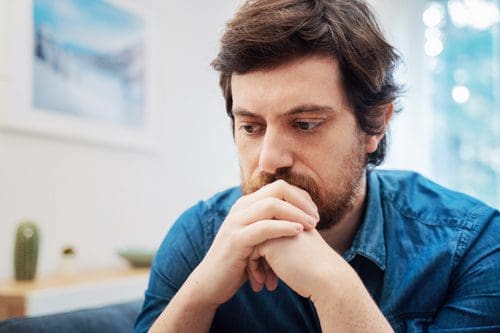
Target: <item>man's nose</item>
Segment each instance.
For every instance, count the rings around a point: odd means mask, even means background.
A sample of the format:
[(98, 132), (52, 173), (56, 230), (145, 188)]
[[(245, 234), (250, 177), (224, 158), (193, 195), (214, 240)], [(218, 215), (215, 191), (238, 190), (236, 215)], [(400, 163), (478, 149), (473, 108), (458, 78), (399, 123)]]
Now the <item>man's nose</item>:
[(282, 168), (291, 167), (293, 163), (293, 157), (291, 149), (291, 145), (283, 134), (268, 127), (264, 136), (259, 157), (259, 167), (260, 171), (264, 171), (270, 173), (275, 173), (276, 170)]

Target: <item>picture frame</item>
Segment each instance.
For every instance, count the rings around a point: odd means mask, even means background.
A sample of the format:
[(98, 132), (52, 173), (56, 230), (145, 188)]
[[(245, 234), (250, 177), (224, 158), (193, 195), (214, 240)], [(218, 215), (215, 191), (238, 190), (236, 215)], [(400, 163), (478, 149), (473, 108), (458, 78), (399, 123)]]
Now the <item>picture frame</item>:
[(66, 1), (48, 0), (6, 1), (7, 22), (5, 30), (6, 68), (0, 68), (0, 127), (5, 130), (45, 136), (53, 138), (130, 149), (155, 150), (153, 102), (153, 75), (154, 67), (152, 23), (154, 19), (152, 11), (136, 1), (116, 0)]

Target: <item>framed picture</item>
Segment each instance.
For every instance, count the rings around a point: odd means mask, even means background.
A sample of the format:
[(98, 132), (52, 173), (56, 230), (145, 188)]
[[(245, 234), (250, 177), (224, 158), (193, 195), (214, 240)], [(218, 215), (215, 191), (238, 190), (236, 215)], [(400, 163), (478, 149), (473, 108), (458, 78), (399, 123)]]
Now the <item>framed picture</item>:
[(4, 128), (55, 137), (128, 148), (150, 149), (154, 148), (152, 106), (152, 46), (153, 42), (151, 25), (152, 15), (149, 10), (141, 6), (139, 1), (111, 0), (29, 0), (23, 1), (7, 1), (7, 25), (6, 32), (7, 68), (5, 76), (0, 73), (0, 87), (3, 91), (5, 104), (0, 111), (0, 123)]

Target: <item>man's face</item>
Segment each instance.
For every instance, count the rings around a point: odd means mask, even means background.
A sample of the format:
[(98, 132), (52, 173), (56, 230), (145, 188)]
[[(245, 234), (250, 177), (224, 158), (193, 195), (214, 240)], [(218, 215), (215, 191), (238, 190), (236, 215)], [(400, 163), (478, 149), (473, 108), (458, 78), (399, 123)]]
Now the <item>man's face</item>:
[(307, 56), (272, 69), (258, 70), (243, 74), (232, 74), (232, 87), (235, 140), (240, 161), (243, 193), (248, 194), (277, 179), (283, 179), (308, 191), (318, 207), (320, 215), (319, 229), (326, 229), (340, 220), (352, 207), (353, 203), (359, 192), (364, 175), (366, 153), (370, 152), (365, 143), (367, 136), (359, 129), (354, 115), (345, 102), (337, 60), (324, 56)]

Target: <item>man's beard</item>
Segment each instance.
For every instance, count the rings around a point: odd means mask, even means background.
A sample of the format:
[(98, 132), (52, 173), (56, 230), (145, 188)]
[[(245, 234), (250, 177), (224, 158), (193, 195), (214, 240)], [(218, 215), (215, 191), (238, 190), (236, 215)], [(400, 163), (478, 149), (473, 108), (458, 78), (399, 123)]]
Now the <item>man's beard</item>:
[(294, 185), (307, 191), (318, 208), (320, 219), (317, 225), (317, 230), (324, 230), (328, 229), (339, 222), (348, 212), (352, 210), (356, 199), (361, 189), (361, 185), (365, 170), (366, 162), (366, 156), (364, 150), (364, 145), (359, 137), (356, 143), (350, 153), (344, 157), (338, 167), (339, 172), (332, 181), (330, 190), (320, 187), (311, 176), (291, 172), (290, 168), (281, 168), (276, 170), (275, 173), (261, 172), (256, 178), (252, 179), (243, 180), (241, 186), (243, 194), (248, 194), (256, 191), (264, 186), (281, 179), (292, 185)]

